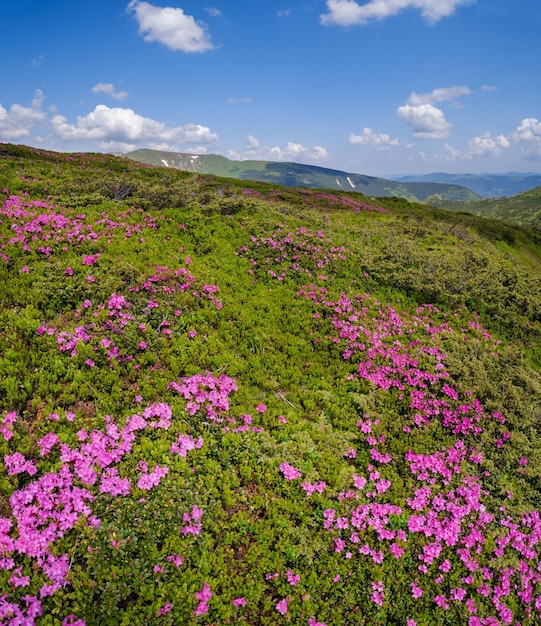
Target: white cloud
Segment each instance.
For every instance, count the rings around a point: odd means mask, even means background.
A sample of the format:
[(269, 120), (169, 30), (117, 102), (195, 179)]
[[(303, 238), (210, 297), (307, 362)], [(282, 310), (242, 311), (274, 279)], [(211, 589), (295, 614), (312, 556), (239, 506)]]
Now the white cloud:
[(39, 89), (35, 91), (30, 107), (17, 104), (12, 104), (8, 112), (0, 103), (0, 139), (6, 141), (19, 140), (29, 135), (32, 128), (41, 124), (47, 120), (47, 114), (43, 111), (42, 106), (44, 99), (43, 93)]
[(396, 147), (401, 145), (398, 138), (391, 139), (390, 135), (383, 133), (375, 133), (371, 128), (365, 127), (359, 136), (350, 132), (349, 139), (349, 143), (353, 144), (369, 146), (373, 147), (379, 150), (385, 150), (391, 147)]
[(55, 115), (51, 120), (53, 131), (62, 141), (75, 141), (92, 140), (98, 142), (99, 147), (121, 144), (135, 145), (149, 147), (153, 145), (168, 145), (172, 150), (179, 149), (180, 145), (196, 144), (199, 150), (206, 145), (212, 144), (218, 141), (218, 136), (210, 131), (207, 127), (194, 124), (172, 127), (152, 119), (144, 117), (127, 108), (110, 108), (104, 105), (98, 105), (92, 112), (83, 117), (79, 116), (76, 124), (70, 124), (62, 115)]
[(476, 157), (497, 156), (501, 154), (502, 150), (510, 146), (510, 142), (508, 138), (503, 135), (494, 136), (487, 132), (468, 141), (468, 149), (462, 157), (468, 159)]
[(222, 17), (222, 13), (219, 9), (212, 7), (205, 7), (204, 10), (212, 17)]
[(310, 149), (300, 144), (289, 141), (285, 149), (275, 146), (270, 149), (270, 153), (274, 160), (281, 161), (297, 160), (300, 159), (310, 161), (319, 161), (328, 158), (328, 152), (323, 146), (314, 146)]
[(445, 154), (442, 158), (442, 160), (451, 161), (461, 158), (462, 155), (460, 151), (457, 149), (448, 144), (444, 145)]
[(522, 155), (524, 159), (541, 160), (541, 122), (535, 118), (524, 118), (512, 137), (515, 141), (524, 145), (522, 149)]
[(44, 54), (39, 54), (38, 56), (33, 59), (32, 60), (32, 65), (35, 67), (39, 67), (42, 65), (46, 58)]
[(127, 91), (116, 92), (113, 84), (109, 83), (98, 83), (91, 89), (95, 93), (103, 93), (114, 99), (119, 100), (126, 98), (129, 95)]
[(397, 14), (406, 9), (419, 9), (424, 19), (432, 25), (444, 17), (448, 17), (454, 13), (457, 8), (471, 4), (476, 0), (373, 0), (361, 5), (353, 0), (327, 0), (328, 13), (320, 16), (323, 25), (335, 25), (348, 26), (365, 24), (373, 20), (381, 20)]
[(252, 135), (248, 135), (247, 140), (249, 149), (258, 149), (260, 146), (259, 140), (255, 137)]
[(271, 147), (267, 146), (261, 146), (259, 140), (252, 135), (248, 135), (245, 158), (265, 160), (282, 161), (309, 161), (311, 162), (325, 160), (329, 156), (326, 148), (316, 145), (309, 149), (301, 144), (293, 142), (288, 142), (286, 147), (282, 148), (278, 146)]
[(448, 136), (452, 124), (446, 120), (442, 110), (430, 104), (425, 104), (415, 105), (407, 104), (396, 109), (398, 117), (408, 125), (412, 130), (413, 137), (418, 138), (428, 138), (433, 139), (444, 138)]
[(138, 0), (132, 0), (126, 9), (133, 12), (139, 24), (139, 34), (143, 36), (145, 41), (161, 43), (173, 51), (194, 52), (202, 52), (214, 48), (206, 29), (206, 25), (200, 21), (196, 21), (192, 16), (186, 15), (182, 9), (169, 7), (158, 7), (146, 2)]
[(251, 103), (253, 101), (249, 98), (229, 98), (228, 101), (229, 104), (236, 104), (240, 103), (247, 104)]
[(438, 88), (429, 93), (423, 94), (418, 94), (414, 92), (411, 93), (408, 99), (408, 103), (412, 105), (435, 104), (433, 103), (451, 101), (463, 95), (468, 95), (472, 93), (468, 87), (464, 86), (453, 86), (446, 88)]
[(135, 144), (119, 141), (101, 141), (97, 143), (99, 150), (111, 153), (116, 152), (124, 153), (133, 151), (137, 149), (137, 144)]
[(397, 115), (412, 129), (413, 137), (437, 139), (447, 137), (452, 126), (446, 119), (442, 110), (434, 105), (441, 102), (452, 102), (457, 107), (456, 99), (462, 96), (472, 94), (471, 89), (466, 86), (453, 86), (435, 89), (431, 92), (419, 94), (415, 92), (411, 93), (406, 104), (397, 109)]
[(286, 17), (290, 16), (291, 12), (291, 10), (289, 9), (285, 9), (283, 10), (279, 10), (277, 14), (280, 17)]

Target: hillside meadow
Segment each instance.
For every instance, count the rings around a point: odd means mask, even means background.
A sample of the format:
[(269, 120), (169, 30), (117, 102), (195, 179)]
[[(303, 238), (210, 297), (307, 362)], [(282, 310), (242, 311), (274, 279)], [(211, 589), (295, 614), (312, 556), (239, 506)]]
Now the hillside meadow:
[(449, 201), (441, 197), (431, 197), (428, 201), (437, 206), (448, 210), (466, 212), (488, 218), (502, 220), (517, 225), (535, 229), (539, 231), (541, 227), (541, 187), (537, 186), (511, 197), (484, 198), (474, 201)]
[(533, 626), (541, 621), (541, 517), (539, 512), (541, 464), (541, 233), (392, 198), (369, 198), (357, 193), (288, 188), (145, 166), (126, 159), (98, 154), (64, 154), (0, 144), (0, 621), (4, 625), (270, 625)]

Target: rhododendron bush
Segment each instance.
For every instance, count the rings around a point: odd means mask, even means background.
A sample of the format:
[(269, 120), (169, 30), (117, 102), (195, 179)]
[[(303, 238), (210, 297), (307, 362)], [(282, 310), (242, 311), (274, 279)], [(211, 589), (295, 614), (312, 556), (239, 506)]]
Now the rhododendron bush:
[(496, 226), (473, 216), (450, 214), (400, 200), (312, 190), (295, 190), (149, 167), (106, 155), (65, 155), (5, 144), (0, 146), (0, 295), (0, 624), (304, 624), (310, 626), (368, 624), (500, 626), (538, 624), (541, 620), (540, 400), (541, 396), (541, 237), (517, 228), (512, 246)]

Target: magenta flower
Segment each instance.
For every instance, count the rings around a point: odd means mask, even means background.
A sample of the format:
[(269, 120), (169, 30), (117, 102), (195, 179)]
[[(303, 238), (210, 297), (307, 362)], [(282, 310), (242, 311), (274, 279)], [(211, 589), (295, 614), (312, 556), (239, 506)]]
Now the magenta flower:
[(31, 476), (35, 475), (37, 472), (37, 468), (34, 462), (30, 460), (26, 460), (24, 455), (16, 451), (14, 454), (4, 456), (4, 463), (9, 476), (26, 472)]
[(174, 566), (178, 568), (182, 565), (184, 561), (183, 557), (178, 554), (174, 553), (176, 554), (172, 554), (167, 557), (167, 561), (172, 563)]
[(62, 626), (86, 626), (86, 624), (85, 620), (81, 619), (80, 619), (75, 615), (70, 615), (63, 619)]
[(286, 480), (293, 480), (298, 478), (302, 476), (302, 472), (297, 468), (293, 466), (286, 462), (285, 462), (280, 465), (280, 469), (283, 475)]
[(5, 441), (9, 441), (13, 436), (13, 428), (12, 428), (15, 423), (18, 415), (14, 412), (8, 412), (2, 420), (0, 424), (0, 431)]
[(283, 599), (277, 603), (275, 607), (277, 611), (283, 615), (287, 614), (288, 608), (288, 604), (287, 599)]
[(158, 611), (158, 615), (160, 616), (165, 615), (171, 611), (173, 607), (174, 606), (170, 603), (165, 603)]
[(194, 613), (195, 616), (205, 615), (208, 611), (208, 604), (213, 594), (208, 583), (204, 582), (203, 587), (201, 591), (195, 593), (195, 597), (200, 601)]
[(246, 606), (247, 602), (245, 598), (243, 597), (237, 597), (239, 598), (235, 598), (232, 602), (235, 607), (237, 607)]

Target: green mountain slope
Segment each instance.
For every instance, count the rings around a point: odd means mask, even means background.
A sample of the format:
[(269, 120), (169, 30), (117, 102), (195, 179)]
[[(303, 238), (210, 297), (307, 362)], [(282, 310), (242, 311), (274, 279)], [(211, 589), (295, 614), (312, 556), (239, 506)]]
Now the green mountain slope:
[(541, 280), (541, 235), (535, 231), (387, 197), (371, 199), (359, 193), (286, 187), (142, 165), (128, 159), (96, 154), (62, 154), (0, 143), (0, 622), (58, 626), (185, 625), (321, 626), (539, 624), (541, 619)]
[(541, 185), (541, 174), (520, 174), (516, 173), (504, 174), (461, 174), (432, 173), (418, 176), (414, 175), (404, 176), (397, 179), (402, 182), (435, 182), (460, 185), (465, 187), (473, 191), (481, 197), (490, 197), (513, 196)]
[(436, 206), (454, 211), (466, 211), (476, 215), (505, 221), (511, 223), (541, 230), (541, 186), (508, 198), (488, 198), (470, 202), (452, 202), (439, 198), (430, 198), (429, 201)]
[(158, 166), (175, 168), (183, 170), (247, 180), (257, 180), (292, 187), (301, 186), (350, 191), (355, 190), (370, 196), (392, 196), (401, 197), (414, 201), (424, 201), (427, 197), (437, 194), (444, 198), (455, 200), (474, 200), (479, 196), (469, 190), (455, 184), (400, 182), (303, 164), (260, 161), (232, 161), (219, 155), (195, 155), (166, 152), (143, 149), (126, 154), (128, 158), (141, 162)]

